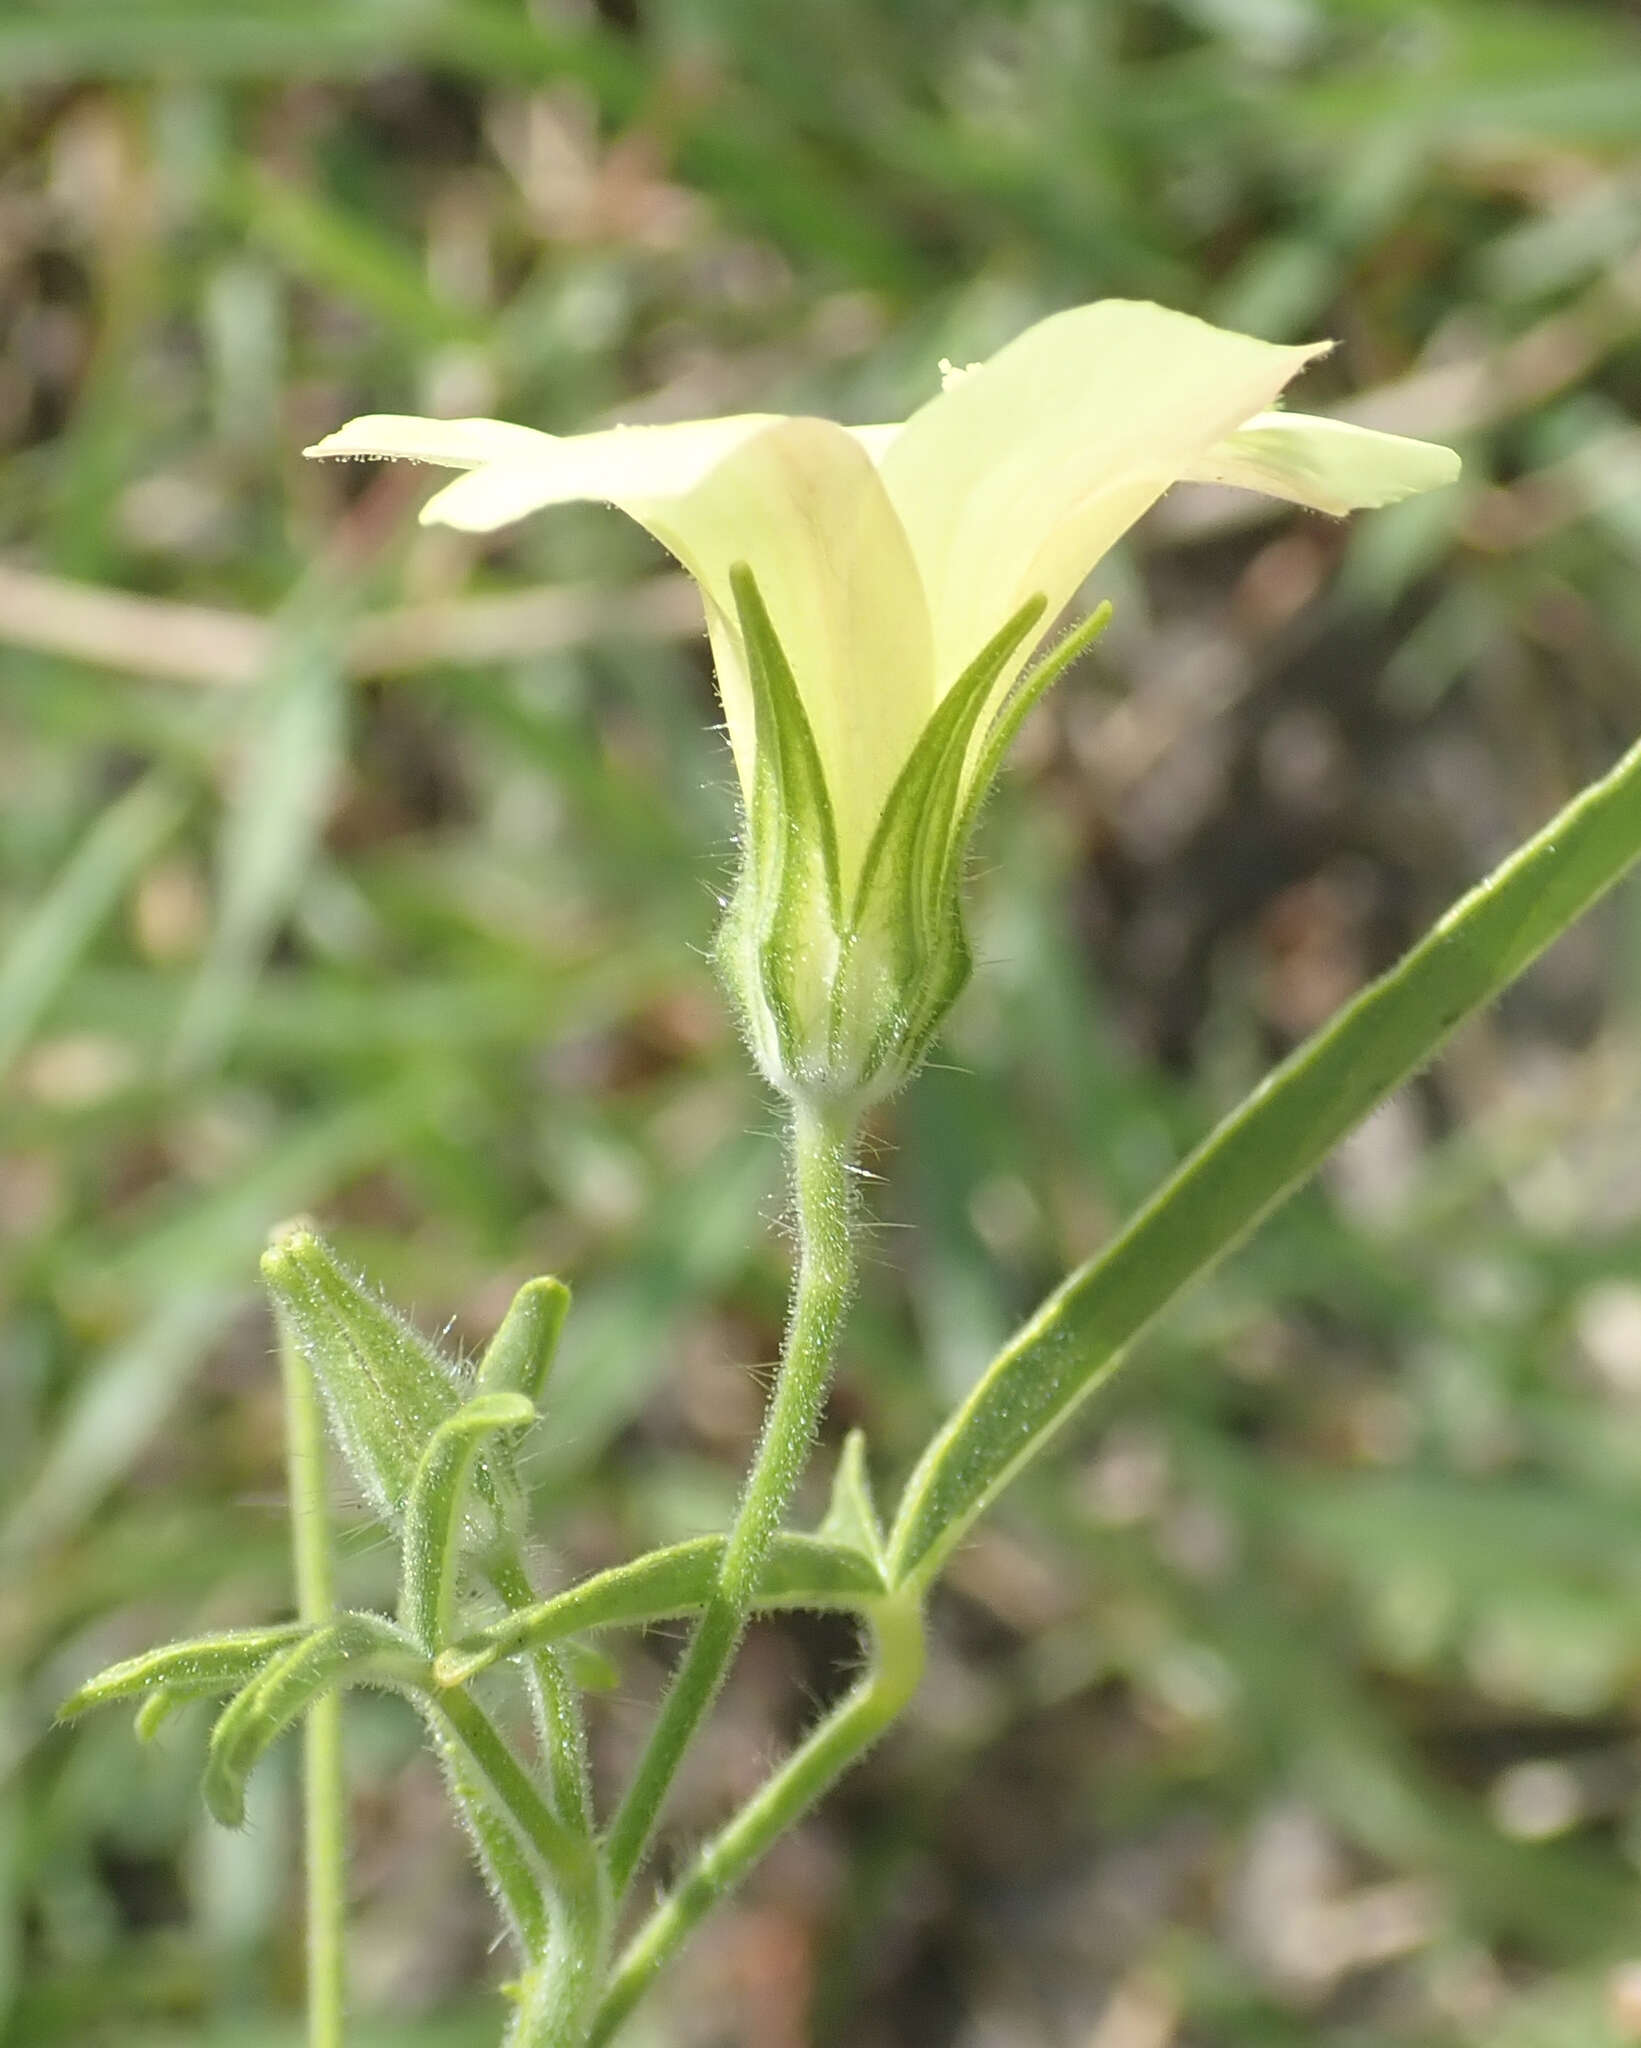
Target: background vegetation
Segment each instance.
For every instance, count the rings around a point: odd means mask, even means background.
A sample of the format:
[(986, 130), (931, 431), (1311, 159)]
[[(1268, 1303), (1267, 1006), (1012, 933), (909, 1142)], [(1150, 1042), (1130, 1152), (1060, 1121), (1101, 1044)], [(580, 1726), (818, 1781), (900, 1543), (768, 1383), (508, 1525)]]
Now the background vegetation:
[[(719, 1519), (745, 1454), (784, 1295), (778, 1147), (702, 957), (731, 855), (730, 777), (691, 597), (637, 533), (598, 513), (547, 516), (491, 545), (413, 528), (414, 474), (304, 467), (300, 445), (361, 409), (491, 412), (553, 428), (760, 407), (892, 418), (1045, 310), (1102, 294), (1152, 295), (1272, 337), (1340, 336), (1304, 401), (1463, 446), (1465, 485), (1347, 528), (1210, 493), (1178, 493), (1098, 575), (1118, 624), (1027, 731), (974, 880), (979, 973), (937, 1068), (878, 1120), (878, 1234), (829, 1429), (861, 1421), (892, 1478), (1012, 1323), (1264, 1068), (1635, 734), (1641, 699), (1641, 33), (1627, 8), (1488, 0), (538, 0), (11, 0), (0, 15), (0, 1240), (8, 1308), (0, 1402), (0, 2041), (268, 2048), (300, 2038), (291, 1753), (264, 1771), (246, 1833), (214, 1831), (195, 1796), (203, 1724), (184, 1717), (144, 1752), (118, 1717), (53, 1733), (52, 1704), (91, 1668), (161, 1637), (287, 1610), (279, 1409), (254, 1255), (274, 1219), (307, 1208), (430, 1329), (479, 1344), (522, 1277), (551, 1268), (578, 1290), (537, 1484), (544, 1571), (575, 1574)], [(908, 1724), (705, 1935), (634, 2041), (757, 2048), (1587, 2048), (1640, 2039), (1641, 1459), (1641, 1067), (1633, 889), (1576, 933), (1182, 1312), (952, 1568), (930, 1679)], [(475, 2048), (498, 2031), (489, 1913), (406, 1713), (349, 1701), (358, 2040)], [(847, 1631), (786, 1622), (757, 1630), (674, 1818), (698, 1831), (838, 1682)], [(630, 1752), (672, 1648), (634, 1643), (595, 1729), (607, 1770)], [(344, 1566), (357, 1599), (380, 1598), (388, 1562), (361, 1523)]]

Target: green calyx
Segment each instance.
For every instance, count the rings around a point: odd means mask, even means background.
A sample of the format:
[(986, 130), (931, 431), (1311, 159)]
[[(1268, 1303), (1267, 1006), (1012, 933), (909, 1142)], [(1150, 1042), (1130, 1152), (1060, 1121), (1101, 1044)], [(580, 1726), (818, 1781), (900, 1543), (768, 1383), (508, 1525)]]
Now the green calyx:
[(1105, 628), (1110, 606), (1100, 609), (1012, 688), (998, 689), (1011, 661), (1041, 621), (1047, 601), (1035, 595), (1010, 618), (941, 700), (892, 786), (851, 891), (843, 888), (831, 799), (801, 694), (751, 572), (743, 563), (730, 572), (756, 716), (756, 768), (748, 801), (742, 869), (719, 936), (717, 962), (739, 1006), (756, 1063), (779, 1093), (813, 1108), (859, 1110), (900, 1087), (915, 1071), (972, 969), (960, 902), (963, 861), (980, 808), (1026, 711)]

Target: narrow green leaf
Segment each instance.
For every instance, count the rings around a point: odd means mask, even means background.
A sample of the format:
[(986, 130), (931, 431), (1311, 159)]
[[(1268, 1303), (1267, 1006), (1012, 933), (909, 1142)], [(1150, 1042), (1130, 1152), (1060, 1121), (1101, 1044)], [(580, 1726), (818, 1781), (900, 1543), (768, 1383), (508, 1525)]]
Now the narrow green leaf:
[(760, 1610), (788, 1608), (856, 1610), (879, 1599), (888, 1588), (876, 1561), (856, 1549), (840, 1546), (819, 1535), (784, 1532), (776, 1538), (761, 1575), (755, 1605)]
[(522, 1393), (496, 1392), (477, 1394), (435, 1431), (421, 1458), (406, 1508), (402, 1549), (401, 1626), (431, 1653), (447, 1634), (463, 1537), (463, 1525), (472, 1463), (485, 1439), (497, 1431), (527, 1428), (536, 1411)]
[(131, 78), (149, 82), (158, 71), (190, 79), (233, 79), (291, 75), (355, 77), (402, 55), (403, 11), (353, 6), (295, 4), (278, 13), (258, 7), (130, 6), (106, 5), (55, 8), (36, 17), (15, 12), (0, 30), (0, 67), (14, 90), (30, 84), (76, 84), (88, 78)]
[(307, 1634), (306, 1625), (297, 1622), (226, 1632), (166, 1645), (114, 1664), (83, 1683), (57, 1709), (57, 1720), (66, 1721), (93, 1709), (165, 1689), (196, 1696), (235, 1692), (253, 1679), (270, 1657)]
[(0, 75), (14, 92), (28, 85), (83, 85), (87, 80), (172, 78), (190, 81), (364, 80), (419, 60), (439, 72), (493, 81), (512, 89), (574, 77), (619, 110), (631, 110), (642, 101), (640, 59), (602, 25), (554, 25), (508, 7), (451, 0), (413, 0), (413, 4), (380, 5), (378, 0), (334, 0), (324, 5), (236, 0), (234, 6), (151, 0), (134, 9), (127, 0), (84, 0), (72, 7), (52, 5), (38, 14), (0, 21)]
[(889, 1543), (893, 1584), (926, 1584), (977, 1516), (1120, 1359), (1127, 1345), (1184, 1286), (1214, 1264), (1315, 1167), (1346, 1132), (1431, 1057), (1456, 1025), (1505, 986), (1641, 855), (1641, 750), (1640, 744), (1447, 913), (1411, 952), (1269, 1076), (1171, 1177), (1109, 1246), (1067, 1279), (1007, 1346), (930, 1446), (908, 1484)]
[[(446, 1687), (463, 1683), (499, 1660), (587, 1629), (645, 1625), (698, 1611), (714, 1592), (725, 1539), (715, 1535), (691, 1539), (596, 1575), (539, 1606), (522, 1610), (441, 1653), (434, 1662), (435, 1682)], [(862, 1609), (885, 1593), (884, 1578), (870, 1557), (821, 1537), (784, 1533), (777, 1537), (761, 1579), (757, 1608)]]
[(451, 1369), (427, 1341), (343, 1265), (312, 1229), (298, 1222), (280, 1232), (263, 1256), (262, 1271), (281, 1321), (314, 1373), (338, 1442), (358, 1482), (378, 1514), (395, 1524), (401, 1518), (423, 1454), (437, 1429), (456, 1415), (461, 1398)]
[(211, 1813), (223, 1826), (238, 1827), (243, 1821), (245, 1780), (262, 1754), (317, 1698), (335, 1687), (367, 1684), (413, 1693), (425, 1680), (427, 1666), (411, 1639), (381, 1616), (352, 1612), (311, 1633), (269, 1664), (227, 1705), (214, 1728), (202, 1790)]

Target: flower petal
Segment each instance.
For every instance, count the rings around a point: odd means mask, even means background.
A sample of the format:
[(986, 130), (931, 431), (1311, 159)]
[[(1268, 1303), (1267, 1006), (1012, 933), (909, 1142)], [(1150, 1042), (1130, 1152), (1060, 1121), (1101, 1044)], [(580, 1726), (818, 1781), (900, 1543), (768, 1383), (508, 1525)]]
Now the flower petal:
[(870, 457), (848, 430), (820, 419), (749, 415), (673, 426), (631, 427), (564, 439), (538, 435), (523, 458), (495, 462), (449, 484), (423, 508), (422, 519), (477, 531), (491, 530), (546, 505), (584, 499), (614, 503), (650, 530), (702, 585), (728, 729), (744, 793), (751, 795), (755, 723), (729, 572), (740, 561), (750, 568), (795, 675), (825, 772), (837, 828), (843, 887), (851, 889), (883, 802), (936, 700), (929, 622), (911, 549)]
[(1334, 515), (1393, 504), (1414, 494), (1453, 483), (1460, 474), (1460, 458), (1453, 450), (1436, 444), (1375, 431), (1338, 420), (1277, 411), (1258, 414), (1212, 448), (1184, 473), (1189, 480), (1250, 488)]
[(742, 444), (779, 423), (778, 415), (752, 414), (658, 426), (621, 426), (593, 433), (562, 437), (518, 429), (529, 437), (514, 449), (498, 448), (475, 474), (447, 486), (422, 508), (422, 521), (477, 532), (491, 531), (549, 505), (586, 501), (605, 502), (626, 509), (634, 499), (658, 502), (685, 496)]
[(360, 416), (302, 452), (309, 457), (405, 459), (470, 470), (494, 461), (526, 459), (539, 444), (551, 442), (550, 437), (518, 424), (479, 418), (449, 420), (385, 414)]
[(893, 422), (850, 426), (847, 430), (865, 449), (875, 463), (880, 465), (889, 447), (903, 430), (903, 422)]
[(922, 572), (933, 624), (938, 678), (947, 687), (1000, 624), (1033, 591), (1044, 592), (1051, 621), (1096, 560), (1166, 487), (1272, 399), (1304, 364), (1328, 344), (1282, 348), (1153, 305), (1113, 299), (1046, 318), (920, 409), (880, 453), (881, 472)]

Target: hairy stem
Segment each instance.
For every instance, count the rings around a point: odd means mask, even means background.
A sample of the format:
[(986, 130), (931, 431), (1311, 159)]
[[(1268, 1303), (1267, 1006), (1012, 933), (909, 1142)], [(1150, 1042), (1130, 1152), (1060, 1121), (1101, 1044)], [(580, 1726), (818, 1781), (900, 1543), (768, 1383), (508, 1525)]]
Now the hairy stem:
[[(559, 1817), (580, 1834), (590, 1835), (593, 1827), (591, 1792), (586, 1736), (579, 1698), (565, 1670), (561, 1652), (551, 1644), (533, 1650), (528, 1663), (533, 1710), (553, 1803)], [(490, 1577), (498, 1594), (515, 1614), (538, 1603), (527, 1575), (517, 1557), (505, 1553), (491, 1564)]]
[[(346, 1852), (340, 1692), (332, 1690), (313, 1702), (304, 1726), (303, 1784), (308, 2034), (309, 2048), (342, 2048), (345, 1999), (344, 1941)], [(287, 1469), (298, 1611), (301, 1621), (319, 1626), (332, 1618), (335, 1588), (330, 1553), (324, 1430), (311, 1370), (287, 1333), (280, 1344), (287, 1435)]]
[(567, 1821), (551, 1807), (507, 1743), (471, 1696), (458, 1686), (440, 1694), (433, 1711), (482, 1783), (485, 1806), (505, 1817), (531, 1859), (546, 1875), (547, 1939), (539, 1951), (528, 1956), (506, 2048), (583, 2048), (587, 2013), (601, 1981), (608, 1921), (606, 1886), (600, 1860), (590, 1835)]
[(924, 1648), (921, 1611), (914, 1598), (890, 1597), (870, 1615), (871, 1659), (867, 1673), (739, 1813), (700, 1853), (689, 1872), (643, 1925), (618, 1962), (592, 2024), (587, 2048), (603, 2048), (702, 1918), (739, 1883), (770, 1846), (790, 1829), (876, 1740), (909, 1702), (922, 1675)]
[(610, 1832), (606, 1856), (614, 1895), (621, 1897), (641, 1862), (685, 1752), (720, 1689), (756, 1598), (760, 1575), (807, 1459), (822, 1410), (837, 1339), (853, 1288), (850, 1166), (853, 1126), (800, 1107), (794, 1113), (791, 1148), (799, 1260), (784, 1351), (760, 1441), (721, 1560), (717, 1581), (667, 1692), (653, 1732)]

